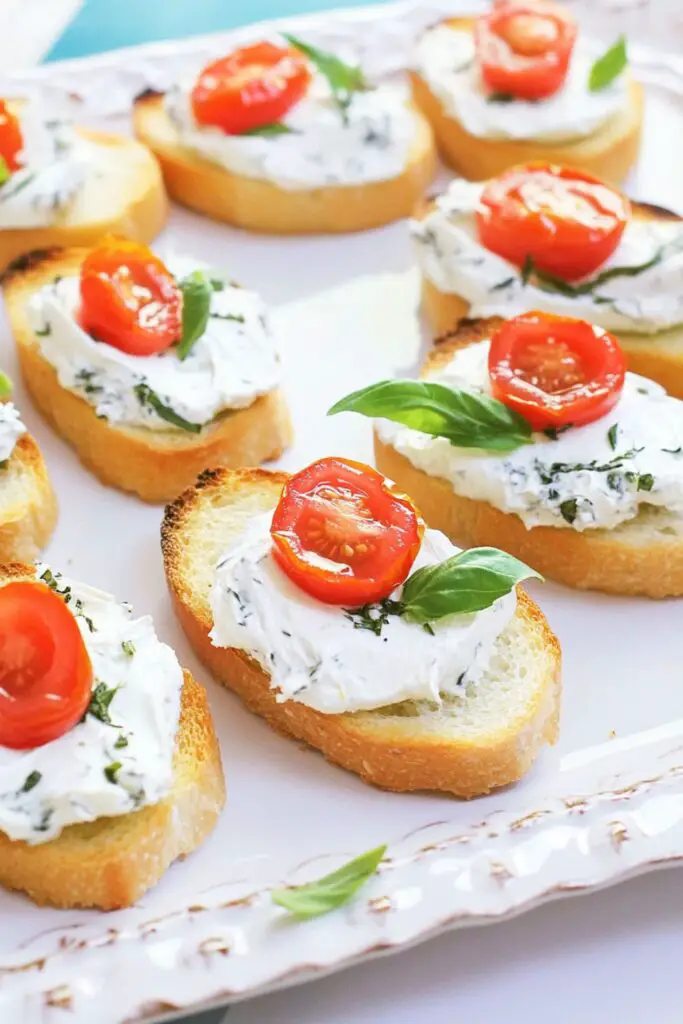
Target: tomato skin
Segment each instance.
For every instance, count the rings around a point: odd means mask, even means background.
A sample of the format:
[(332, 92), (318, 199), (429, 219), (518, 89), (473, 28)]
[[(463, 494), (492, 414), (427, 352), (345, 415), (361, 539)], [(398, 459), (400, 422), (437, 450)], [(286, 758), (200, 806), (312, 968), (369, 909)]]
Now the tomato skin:
[(80, 721), (91, 699), (93, 676), (91, 663), (76, 620), (61, 597), (42, 583), (35, 581), (13, 581), (0, 588), (0, 745), (13, 749), (33, 749), (59, 738)]
[(406, 579), (420, 548), (424, 525), (409, 499), (395, 490), (380, 473), (363, 463), (326, 457), (291, 477), (285, 486), (273, 516), (271, 531), (274, 559), (285, 574), (300, 588), (321, 602), (354, 607), (380, 600)]
[(536, 162), (511, 168), (487, 183), (482, 193), (475, 215), (480, 242), (489, 250), (521, 267), (529, 255), (538, 269), (570, 281), (586, 277), (598, 269), (617, 248), (631, 214), (630, 202), (622, 193), (589, 174), (550, 164)]
[(583, 425), (605, 416), (617, 403), (623, 389), (627, 360), (614, 335), (585, 321), (534, 311), (507, 320), (493, 335), (490, 345), (488, 367), (492, 395), (517, 412), (536, 430)]
[(182, 292), (162, 261), (144, 245), (123, 239), (107, 238), (88, 254), (82, 264), (80, 278), (80, 295), (81, 299), (80, 322), (83, 329), (95, 338), (131, 355), (145, 356), (161, 352), (180, 340), (182, 333)]
[(0, 155), (4, 160), (10, 172), (18, 171), (22, 165), (20, 158), (23, 149), (24, 143), (19, 120), (9, 109), (5, 101), (0, 98)]
[(481, 75), (485, 85), (494, 92), (510, 94), (519, 99), (536, 100), (547, 98), (557, 92), (562, 86), (566, 77), (576, 36), (576, 24), (568, 13), (550, 3), (537, 3), (532, 0), (511, 0), (505, 3), (499, 4), (475, 21), (474, 38)]
[(238, 135), (279, 121), (305, 95), (312, 77), (309, 66), (304, 56), (296, 48), (280, 47), (268, 42), (262, 42), (240, 49), (207, 65), (200, 74), (191, 94), (191, 104), (195, 119), (200, 125), (217, 127), (227, 134)]

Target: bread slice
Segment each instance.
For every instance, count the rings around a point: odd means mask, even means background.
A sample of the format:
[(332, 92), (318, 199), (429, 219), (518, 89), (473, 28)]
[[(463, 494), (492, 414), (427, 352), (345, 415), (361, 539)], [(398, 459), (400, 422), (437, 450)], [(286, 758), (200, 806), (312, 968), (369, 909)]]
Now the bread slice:
[(168, 217), (168, 202), (159, 165), (148, 149), (135, 140), (114, 134), (79, 128), (80, 135), (99, 150), (97, 174), (89, 176), (83, 188), (54, 224), (42, 227), (13, 229), (0, 229), (0, 270), (24, 253), (34, 250), (58, 247), (92, 245), (107, 233), (123, 235), (140, 242), (149, 242), (161, 231)]
[[(672, 396), (683, 399), (683, 324), (652, 334), (641, 334), (630, 332), (617, 332), (618, 339), (627, 356), (629, 370), (660, 383)], [(469, 316), (470, 304), (462, 297), (453, 293), (442, 293), (427, 277), (422, 278), (422, 308), (431, 331), (438, 337), (449, 334), (455, 342), (458, 333), (454, 331), (461, 319)], [(683, 222), (683, 218), (670, 210), (650, 204), (631, 201), (634, 219)], [(417, 216), (424, 216), (430, 207), (426, 204)]]
[(278, 703), (267, 674), (243, 651), (213, 647), (208, 635), (213, 625), (209, 600), (215, 566), (222, 552), (253, 515), (274, 508), (288, 475), (260, 470), (232, 471), (222, 469), (204, 472), (196, 484), (167, 508), (162, 527), (162, 547), (166, 573), (176, 613), (196, 653), (218, 681), (238, 694), (252, 711), (264, 717), (275, 730), (317, 748), (330, 761), (357, 773), (364, 781), (392, 791), (439, 790), (467, 799), (518, 780), (529, 770), (544, 743), (557, 741), (560, 695), (560, 648), (542, 613), (521, 589), (516, 616), (497, 642), (496, 669), (473, 690), (466, 701), (454, 697), (438, 709), (424, 702), (406, 702), (373, 711), (326, 715), (293, 701)]
[(40, 449), (31, 435), (25, 432), (17, 441), (5, 468), (0, 471), (0, 563), (35, 560), (47, 544), (56, 524), (58, 512), (57, 500), (50, 482)]
[(225, 412), (196, 434), (178, 430), (159, 430), (112, 424), (98, 417), (94, 408), (85, 399), (61, 386), (56, 371), (42, 355), (26, 313), (26, 303), (31, 295), (58, 275), (77, 274), (87, 249), (69, 249), (33, 253), (19, 261), (4, 275), (4, 295), (11, 327), (17, 344), (22, 373), (28, 389), (38, 408), (63, 438), (74, 447), (82, 462), (106, 484), (134, 493), (147, 502), (158, 503), (170, 500), (196, 479), (199, 472), (208, 466), (219, 464), (235, 466), (256, 464), (279, 456), (292, 438), (290, 417), (282, 394), (278, 389), (260, 397), (248, 408)]
[(427, 121), (416, 112), (418, 128), (408, 165), (399, 176), (389, 180), (357, 185), (286, 190), (269, 181), (236, 174), (196, 154), (180, 142), (177, 130), (165, 111), (162, 95), (149, 93), (139, 97), (134, 106), (133, 122), (136, 135), (154, 152), (161, 164), (168, 191), (173, 199), (214, 219), (254, 231), (282, 234), (353, 232), (380, 226), (409, 215), (435, 174), (436, 156), (432, 133)]
[[(644, 99), (641, 85), (629, 78), (629, 105), (627, 110), (615, 116), (590, 135), (571, 141), (549, 143), (521, 140), (490, 140), (470, 134), (457, 119), (447, 112), (438, 97), (432, 92), (427, 83), (417, 72), (411, 72), (413, 99), (432, 125), (441, 157), (451, 167), (470, 180), (484, 180), (495, 176), (513, 165), (538, 160), (569, 166), (585, 171), (614, 184), (622, 182), (637, 159), (643, 119)], [(472, 30), (474, 18), (449, 18), (444, 23), (457, 30)]]
[[(666, 510), (654, 507), (646, 508), (635, 518), (611, 530), (593, 529), (580, 533), (568, 527), (527, 527), (516, 514), (503, 512), (488, 503), (456, 495), (449, 481), (428, 475), (375, 435), (375, 459), (378, 469), (397, 483), (419, 506), (428, 525), (443, 532), (455, 542), (467, 546), (497, 546), (521, 559), (545, 576), (575, 588), (658, 598), (683, 595), (683, 518)], [(449, 362), (455, 352), (464, 346), (489, 338), (493, 330), (503, 322), (501, 318), (465, 321), (449, 336), (439, 341), (428, 357), (421, 375), (427, 376)]]
[[(108, 910), (130, 906), (159, 881), (173, 862), (186, 856), (200, 846), (212, 831), (225, 804), (225, 786), (220, 754), (205, 689), (185, 670), (174, 762), (174, 786), (168, 796), (159, 803), (129, 814), (67, 827), (55, 840), (33, 846), (21, 841), (12, 841), (0, 831), (0, 886), (25, 892), (37, 903), (64, 908), (91, 907)], [(1, 567), (0, 586), (14, 579), (35, 578), (33, 567), (26, 565), (12, 564)]]

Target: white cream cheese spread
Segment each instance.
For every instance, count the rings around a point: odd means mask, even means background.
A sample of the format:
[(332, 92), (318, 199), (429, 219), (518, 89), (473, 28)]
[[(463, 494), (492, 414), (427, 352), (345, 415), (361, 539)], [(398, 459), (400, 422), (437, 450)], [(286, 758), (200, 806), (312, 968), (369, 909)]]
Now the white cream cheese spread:
[(543, 100), (531, 101), (517, 99), (503, 103), (483, 85), (477, 61), (472, 32), (441, 24), (425, 32), (417, 44), (416, 69), (449, 115), (457, 119), (469, 134), (491, 140), (532, 140), (542, 142), (553, 142), (581, 138), (589, 135), (628, 107), (628, 76), (621, 74), (610, 86), (595, 92), (588, 91), (590, 67), (605, 48), (579, 37), (575, 46), (565, 82), (555, 94)]
[(10, 457), (18, 440), (26, 431), (18, 411), (12, 402), (1, 402), (0, 407), (0, 463), (6, 462)]
[(638, 267), (651, 261), (652, 265), (631, 276), (615, 276), (584, 294), (572, 296), (544, 290), (530, 282), (525, 284), (519, 268), (485, 248), (478, 239), (475, 215), (483, 185), (459, 180), (451, 183), (447, 191), (436, 199), (435, 205), (423, 219), (412, 222), (411, 231), (417, 260), (423, 273), (441, 292), (457, 294), (471, 304), (470, 315), (476, 317), (496, 315), (508, 317), (533, 309), (585, 319), (608, 330), (652, 334), (683, 323), (683, 222), (632, 218), (627, 225), (619, 245), (598, 273), (617, 267)]
[[(396, 614), (388, 614), (379, 634), (357, 626), (347, 609), (317, 601), (292, 583), (276, 564), (271, 553), (270, 527), (272, 518), (271, 512), (254, 517), (239, 540), (223, 555), (216, 569), (211, 597), (214, 624), (211, 635), (213, 646), (243, 649), (268, 673), (279, 701), (296, 701), (328, 715), (383, 707), (407, 700), (424, 700), (439, 703), (442, 695), (465, 695), (468, 684), (475, 684), (488, 668), (495, 641), (514, 615), (517, 600), (514, 592), (496, 601), (490, 608), (474, 614), (448, 616), (433, 623), (432, 633)], [(426, 530), (413, 570), (441, 562), (459, 551), (438, 531)], [(398, 588), (390, 597), (398, 600), (402, 588)]]
[(229, 135), (217, 128), (198, 125), (192, 113), (190, 98), (193, 81), (172, 88), (165, 96), (166, 110), (177, 131), (180, 142), (201, 156), (239, 175), (271, 181), (281, 188), (291, 190), (356, 185), (395, 178), (405, 170), (417, 129), (417, 116), (408, 104), (408, 92), (403, 84), (385, 83), (364, 91), (354, 92), (344, 112), (339, 109), (326, 78), (315, 73), (306, 95), (282, 120), (290, 132), (273, 136), (257, 135)]
[[(528, 528), (539, 526), (565, 527), (581, 531), (593, 528), (611, 529), (636, 517), (643, 506), (658, 506), (683, 516), (683, 402), (668, 396), (658, 384), (628, 372), (623, 392), (615, 408), (604, 417), (582, 427), (569, 428), (554, 439), (535, 433), (533, 442), (504, 455), (454, 447), (447, 439), (433, 437), (384, 419), (376, 422), (379, 439), (390, 445), (426, 474), (447, 480), (458, 495), (486, 502), (505, 512), (516, 514)], [(487, 365), (489, 342), (485, 341), (457, 351), (450, 362), (428, 378), (453, 387), (489, 393)]]
[(83, 186), (91, 164), (93, 147), (77, 135), (69, 122), (58, 118), (45, 118), (34, 102), (27, 102), (21, 109), (19, 115), (24, 147), (21, 155), (22, 165), (0, 188), (0, 229), (16, 229), (49, 226), (57, 221)]
[[(93, 700), (83, 720), (58, 739), (32, 750), (15, 750), (0, 746), (0, 830), (11, 839), (37, 844), (55, 839), (66, 826), (126, 814), (161, 801), (172, 789), (175, 740), (179, 719), (183, 672), (173, 651), (158, 640), (150, 616), (132, 620), (130, 608), (108, 594), (49, 571), (46, 578), (63, 594), (69, 594), (68, 607), (76, 617), (93, 669)], [(40, 577), (47, 567), (38, 565), (35, 576)]]
[[(153, 356), (133, 356), (92, 338), (77, 323), (80, 300), (78, 276), (59, 278), (31, 296), (26, 310), (44, 358), (56, 369), (61, 386), (80, 394), (94, 407), (98, 415), (114, 423), (160, 430), (183, 430), (159, 415), (149, 400), (149, 389), (171, 412), (192, 424), (205, 425), (223, 411), (244, 408), (278, 385), (281, 372), (263, 300), (255, 293), (232, 284), (221, 275), (209, 271), (214, 285), (207, 329), (184, 360), (179, 360), (175, 346)], [(179, 279), (198, 269), (209, 270), (200, 260), (177, 256), (167, 261), (167, 267)]]

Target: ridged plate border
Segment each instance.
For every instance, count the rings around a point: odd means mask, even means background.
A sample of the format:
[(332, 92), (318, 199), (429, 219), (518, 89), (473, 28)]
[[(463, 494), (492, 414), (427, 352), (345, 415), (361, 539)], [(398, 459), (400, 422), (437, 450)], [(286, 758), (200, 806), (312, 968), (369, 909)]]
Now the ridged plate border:
[[(557, 897), (590, 891), (683, 859), (683, 724), (683, 719), (655, 730), (565, 757), (554, 793), (519, 811), (497, 813), (464, 832), (447, 822), (435, 822), (391, 844), (381, 870), (352, 905), (318, 921), (296, 924), (270, 902), (271, 887), (305, 880), (337, 866), (349, 855), (325, 855), (314, 862), (289, 868), (266, 884), (258, 879), (262, 871), (236, 868), (240, 876), (152, 920), (143, 909), (95, 918), (94, 922), (37, 935), (26, 947), (0, 959), (0, 1020), (23, 1024), (134, 1024), (251, 996), (276, 987), (299, 983), (373, 956), (399, 951), (451, 928), (502, 920)], [(230, 45), (285, 25), (328, 45), (350, 49), (378, 73), (405, 67), (415, 34), (444, 14), (471, 11), (481, 4), (442, 1), (426, 4), (408, 2), (267, 23), (180, 43), (157, 44), (50, 66), (0, 82), (0, 92), (53, 89), (75, 95), (98, 117), (125, 111), (135, 95), (147, 88), (163, 88), (189, 64), (208, 58)], [(584, 22), (607, 39), (625, 28), (650, 44), (670, 43), (679, 12), (668, 0), (655, 3), (607, 0), (602, 3), (574, 3)], [(683, 96), (683, 61), (643, 44), (630, 49), (641, 78)]]

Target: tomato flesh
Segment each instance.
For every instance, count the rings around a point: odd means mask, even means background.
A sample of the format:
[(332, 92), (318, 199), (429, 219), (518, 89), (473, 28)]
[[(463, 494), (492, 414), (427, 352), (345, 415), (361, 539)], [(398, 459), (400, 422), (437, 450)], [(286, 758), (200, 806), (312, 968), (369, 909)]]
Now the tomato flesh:
[(68, 732), (83, 716), (91, 698), (93, 674), (89, 657), (76, 620), (60, 596), (40, 582), (15, 581), (0, 588), (0, 745), (14, 749), (32, 749), (53, 741)]
[(508, 320), (496, 331), (491, 340), (488, 363), (489, 377), (493, 396), (523, 416), (535, 430), (583, 425), (606, 415), (618, 401), (625, 383), (626, 359), (617, 341), (611, 334), (587, 322), (534, 311)]
[(475, 214), (479, 238), (486, 248), (521, 267), (530, 256), (538, 269), (570, 281), (585, 277), (596, 271), (618, 247), (631, 212), (629, 200), (616, 189), (585, 173), (545, 163), (533, 163), (514, 167), (488, 182), (484, 188)]
[(5, 101), (0, 99), (0, 155), (11, 172), (17, 171), (22, 166), (21, 155), (24, 146), (23, 137), (18, 119), (9, 109)]
[(207, 65), (200, 74), (191, 94), (191, 104), (195, 119), (200, 125), (217, 127), (227, 134), (239, 135), (278, 121), (306, 94), (312, 73), (304, 56), (296, 49), (277, 46), (268, 42), (262, 42), (240, 49)]
[(537, 100), (549, 97), (561, 88), (566, 77), (576, 36), (576, 26), (569, 14), (549, 3), (536, 3), (532, 0), (511, 0), (497, 6), (476, 20), (474, 31), (475, 44), (482, 80), (490, 90), (527, 100)]
[(281, 569), (297, 586), (322, 602), (353, 607), (383, 599), (407, 577), (419, 550), (424, 526), (421, 519), (408, 498), (395, 491), (381, 474), (364, 464), (328, 457), (317, 462), (291, 477), (284, 489), (272, 520), (273, 557)]
[(82, 328), (98, 340), (132, 355), (150, 355), (163, 351), (180, 340), (182, 333), (182, 293), (174, 278), (159, 258), (146, 246), (122, 239), (111, 238), (105, 240), (88, 254), (82, 264), (80, 279), (80, 321)]

